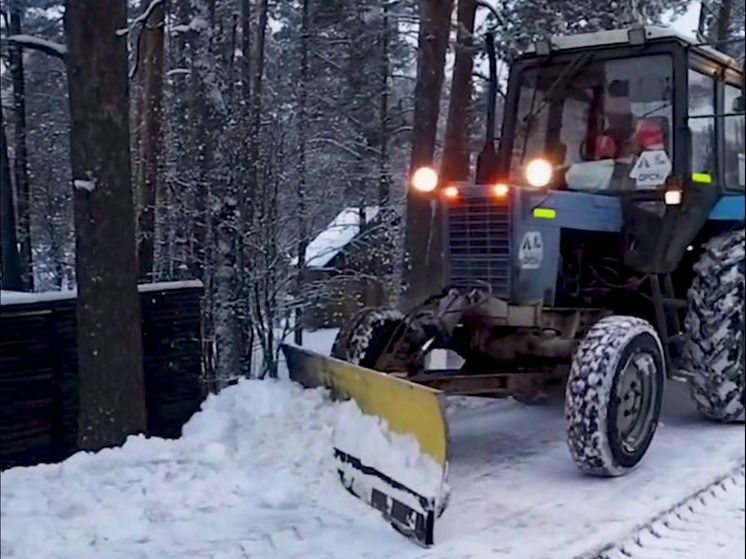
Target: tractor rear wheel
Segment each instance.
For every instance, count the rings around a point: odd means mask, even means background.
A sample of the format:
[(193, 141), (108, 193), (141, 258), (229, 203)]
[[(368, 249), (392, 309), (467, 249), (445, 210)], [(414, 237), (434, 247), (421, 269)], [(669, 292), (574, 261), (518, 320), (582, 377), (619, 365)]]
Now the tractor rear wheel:
[(703, 245), (703, 252), (694, 268), (695, 277), (688, 293), (688, 307), (684, 325), (688, 336), (684, 347), (682, 368), (691, 374), (690, 388), (692, 396), (700, 413), (710, 419), (722, 422), (735, 422), (744, 421), (744, 270), (744, 229), (716, 236)]
[(600, 320), (588, 331), (575, 352), (565, 394), (565, 414), (569, 449), (578, 468), (588, 474), (609, 477), (623, 475), (639, 463), (647, 450), (655, 433), (660, 415), (665, 377), (665, 361), (661, 342), (653, 326), (643, 319), (626, 316), (612, 316)]
[(332, 347), (331, 356), (366, 368), (375, 368), (376, 363), (386, 348), (396, 328), (400, 326), (404, 317), (400, 311), (392, 309), (378, 308), (365, 308), (358, 313), (346, 324), (341, 328)]

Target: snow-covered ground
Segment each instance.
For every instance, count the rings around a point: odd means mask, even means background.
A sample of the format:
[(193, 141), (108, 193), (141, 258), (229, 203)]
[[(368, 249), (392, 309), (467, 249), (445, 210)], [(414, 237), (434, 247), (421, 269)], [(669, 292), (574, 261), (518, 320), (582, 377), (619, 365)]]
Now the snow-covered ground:
[[(670, 383), (662, 423), (644, 463), (627, 477), (609, 480), (581, 476), (572, 464), (565, 444), (561, 400), (542, 407), (525, 407), (512, 401), (456, 400), (449, 408), (451, 443), (451, 504), (436, 525), (436, 546), (424, 551), (393, 531), (374, 510), (348, 495), (336, 479), (330, 451), (334, 426), (344, 407), (325, 400), (322, 390), (304, 391), (286, 380), (276, 381), (244, 381), (207, 400), (200, 412), (184, 427), (184, 436), (174, 442), (133, 436), (122, 448), (75, 455), (62, 464), (11, 469), (0, 474), (1, 556), (10, 559), (267, 558), (323, 558), (479, 559), (506, 557), (513, 559), (573, 559), (602, 549), (606, 544), (631, 538), (645, 523), (744, 463), (744, 426), (717, 426), (698, 419), (683, 385)], [(679, 546), (698, 557), (719, 558), (718, 551), (744, 540), (743, 528), (720, 531), (719, 514), (704, 515), (702, 529), (711, 535), (707, 538), (690, 538)], [(309, 334), (305, 344), (327, 352), (334, 338), (332, 331)], [(665, 559), (679, 559), (679, 555), (666, 551)]]
[(746, 523), (746, 479), (743, 467), (739, 467), (737, 471), (714, 483), (671, 510), (665, 512), (625, 540), (609, 546), (588, 559), (667, 559), (671, 557), (678, 559), (732, 559), (746, 556), (746, 539), (743, 534)]

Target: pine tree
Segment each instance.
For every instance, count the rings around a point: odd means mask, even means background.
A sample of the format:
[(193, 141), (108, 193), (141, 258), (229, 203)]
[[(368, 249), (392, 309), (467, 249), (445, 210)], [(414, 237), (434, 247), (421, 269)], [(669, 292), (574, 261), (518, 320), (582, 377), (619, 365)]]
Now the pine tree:
[(125, 40), (116, 31), (127, 27), (125, 3), (104, 4), (96, 0), (75, 0), (66, 2), (65, 25), (68, 49), (67, 62), (71, 123), (70, 138), (75, 211), (77, 300), (78, 370), (80, 389), (78, 447), (95, 450), (123, 442), (127, 435), (146, 431), (146, 417), (135, 236), (135, 220), (132, 193), (130, 157), (127, 54)]

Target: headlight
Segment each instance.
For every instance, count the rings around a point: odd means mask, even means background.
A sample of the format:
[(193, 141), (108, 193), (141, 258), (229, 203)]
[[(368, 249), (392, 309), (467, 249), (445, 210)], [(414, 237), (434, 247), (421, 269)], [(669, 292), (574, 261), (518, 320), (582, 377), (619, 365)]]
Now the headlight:
[(678, 189), (672, 189), (665, 191), (664, 200), (666, 205), (681, 205), (683, 196), (682, 190)]
[(411, 182), (413, 188), (422, 192), (430, 192), (434, 190), (438, 183), (438, 175), (431, 167), (421, 167), (413, 174)]
[(530, 185), (537, 187), (543, 187), (549, 184), (552, 177), (553, 171), (552, 165), (546, 160), (538, 158), (529, 162), (525, 170), (525, 176)]
[(459, 191), (457, 187), (455, 186), (448, 186), (443, 192), (446, 198), (455, 199), (459, 197)]

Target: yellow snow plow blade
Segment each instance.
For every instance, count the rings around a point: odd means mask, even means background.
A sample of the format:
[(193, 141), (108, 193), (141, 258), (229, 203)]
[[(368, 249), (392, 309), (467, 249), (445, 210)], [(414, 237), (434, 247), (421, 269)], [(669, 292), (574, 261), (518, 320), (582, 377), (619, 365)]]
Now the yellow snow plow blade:
[(355, 495), (381, 511), (397, 530), (422, 545), (432, 545), (434, 520), (445, 507), (447, 500), (448, 431), (444, 413), (443, 392), (386, 374), (315, 353), (306, 349), (290, 345), (282, 345), (291, 378), (306, 388), (325, 387), (329, 389), (334, 399), (354, 399), (363, 414), (384, 419), (390, 432), (402, 435), (411, 435), (419, 444), (420, 453), (426, 456), (424, 461), (441, 476), (437, 490), (432, 490), (432, 484), (419, 484), (415, 486), (408, 480), (397, 479), (399, 471), (382, 471), (376, 456), (364, 456), (365, 447), (352, 444), (352, 450), (339, 448), (335, 438), (335, 454), (342, 483)]
[(282, 348), (285, 355), (291, 379), (307, 388), (323, 386), (331, 390), (333, 399), (354, 399), (363, 413), (380, 417), (386, 420), (391, 430), (404, 435), (411, 434), (420, 443), (420, 448), (443, 467), (447, 461), (447, 442), (448, 436), (441, 391), (380, 372), (358, 366), (295, 346), (283, 344)]

